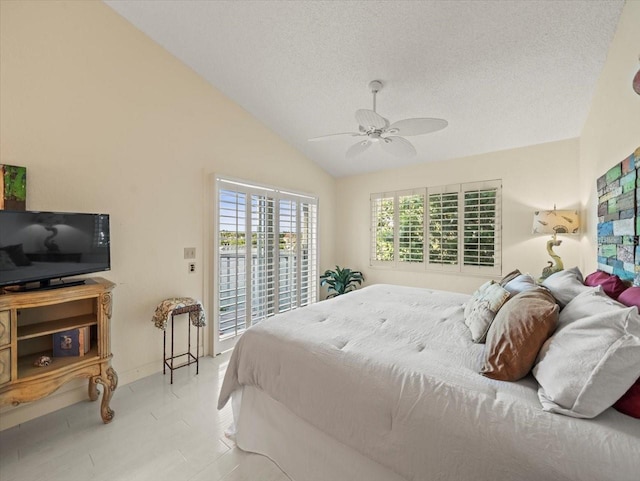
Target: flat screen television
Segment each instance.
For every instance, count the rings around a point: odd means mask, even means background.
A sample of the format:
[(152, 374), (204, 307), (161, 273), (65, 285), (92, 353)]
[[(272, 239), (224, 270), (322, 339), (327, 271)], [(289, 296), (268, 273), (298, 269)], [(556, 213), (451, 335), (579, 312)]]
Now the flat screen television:
[[(108, 214), (73, 213), (0, 210), (0, 287), (11, 286), (18, 286), (22, 289), (63, 287), (71, 284), (65, 277), (110, 270), (110, 230)], [(72, 283), (83, 283), (82, 279)]]

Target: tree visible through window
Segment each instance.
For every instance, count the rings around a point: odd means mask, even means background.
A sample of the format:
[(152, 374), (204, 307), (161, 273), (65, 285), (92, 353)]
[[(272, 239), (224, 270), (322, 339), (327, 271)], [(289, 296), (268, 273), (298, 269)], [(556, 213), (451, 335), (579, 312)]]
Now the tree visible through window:
[(421, 264), (431, 268), (450, 270), (454, 269), (465, 272), (482, 271), (499, 273), (501, 269), (500, 258), (500, 235), (501, 181), (489, 181), (391, 193), (371, 194), (372, 265), (383, 265), (394, 266), (412, 264)]
[(398, 259), (400, 262), (421, 263), (424, 259), (424, 194), (398, 195)]

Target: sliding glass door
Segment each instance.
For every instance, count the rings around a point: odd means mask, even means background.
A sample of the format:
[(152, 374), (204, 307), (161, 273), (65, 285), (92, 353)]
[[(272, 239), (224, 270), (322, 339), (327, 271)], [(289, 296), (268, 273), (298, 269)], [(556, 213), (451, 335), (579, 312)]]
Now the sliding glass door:
[(232, 347), (237, 337), (249, 327), (273, 315), (315, 302), (317, 297), (317, 198), (218, 177), (216, 181), (214, 267), (214, 292), (215, 326), (214, 349), (216, 354)]

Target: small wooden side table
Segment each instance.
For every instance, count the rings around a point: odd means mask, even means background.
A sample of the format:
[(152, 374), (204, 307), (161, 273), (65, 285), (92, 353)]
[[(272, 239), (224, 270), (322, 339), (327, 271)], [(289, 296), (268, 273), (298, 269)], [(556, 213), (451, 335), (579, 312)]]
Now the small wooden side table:
[[(164, 331), (163, 362), (163, 374), (166, 374), (166, 369), (170, 368), (170, 383), (173, 384), (173, 372), (174, 370), (196, 363), (196, 376), (199, 371), (199, 338), (200, 326), (196, 326), (197, 333), (196, 352), (195, 357), (191, 352), (191, 326), (192, 322), (188, 318), (188, 345), (187, 352), (176, 355), (174, 353), (174, 317), (183, 314), (189, 314), (192, 312), (198, 312), (202, 309), (200, 304), (194, 304), (174, 309), (171, 314), (171, 355), (167, 357), (166, 347), (167, 341), (166, 328)], [(185, 356), (188, 360), (178, 365), (174, 365), (174, 360)]]

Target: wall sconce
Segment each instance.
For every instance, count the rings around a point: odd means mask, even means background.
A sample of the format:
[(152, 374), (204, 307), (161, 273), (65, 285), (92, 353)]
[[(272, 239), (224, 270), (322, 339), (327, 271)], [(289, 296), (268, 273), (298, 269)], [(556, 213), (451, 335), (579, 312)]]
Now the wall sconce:
[(578, 234), (580, 226), (578, 210), (556, 210), (555, 205), (552, 211), (538, 211), (534, 212), (532, 234), (551, 234), (552, 238), (547, 243), (547, 251), (554, 262), (548, 261), (548, 266), (543, 269), (540, 280), (544, 279), (556, 272), (563, 270), (564, 268), (561, 258), (553, 250), (553, 246), (561, 246), (562, 240), (557, 239), (557, 234), (568, 234), (573, 235)]

